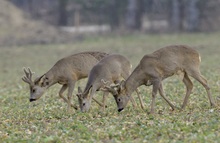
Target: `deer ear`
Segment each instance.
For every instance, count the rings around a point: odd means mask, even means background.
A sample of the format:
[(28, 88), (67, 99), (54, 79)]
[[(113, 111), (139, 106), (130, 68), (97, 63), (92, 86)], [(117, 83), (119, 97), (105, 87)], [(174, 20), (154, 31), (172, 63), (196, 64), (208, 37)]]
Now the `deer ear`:
[(40, 87), (43, 83), (45, 76), (46, 75), (43, 75), (35, 79), (34, 83), (36, 84), (34, 85), (40, 85)]
[(82, 97), (81, 98), (82, 94), (81, 93), (77, 93), (76, 96), (81, 99)]
[(81, 87), (78, 87), (78, 94), (77, 92), (76, 96), (81, 99), (82, 97), (82, 91)]
[(124, 90), (125, 88), (125, 81), (123, 79), (120, 84), (120, 90)]

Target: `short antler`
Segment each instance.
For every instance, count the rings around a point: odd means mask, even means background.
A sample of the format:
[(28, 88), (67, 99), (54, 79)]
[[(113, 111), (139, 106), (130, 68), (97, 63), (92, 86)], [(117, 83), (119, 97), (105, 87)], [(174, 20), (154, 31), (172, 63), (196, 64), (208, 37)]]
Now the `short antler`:
[(78, 93), (76, 94), (80, 99), (82, 96), (82, 91), (81, 87), (78, 87)]
[[(104, 88), (101, 90), (107, 90), (107, 91), (112, 93), (113, 95), (117, 95), (118, 93), (118, 91), (116, 90), (118, 90), (119, 86), (119, 84), (112, 85), (108, 86), (107, 84), (111, 82), (107, 81), (106, 81), (103, 79), (100, 81), (104, 84)], [(116, 89), (114, 88), (118, 88)]]
[(22, 78), (23, 81), (31, 85), (32, 87), (34, 85), (34, 81), (33, 83), (32, 78), (33, 73), (30, 68), (25, 69), (27, 68), (22, 69), (24, 70), (25, 76), (23, 77)]

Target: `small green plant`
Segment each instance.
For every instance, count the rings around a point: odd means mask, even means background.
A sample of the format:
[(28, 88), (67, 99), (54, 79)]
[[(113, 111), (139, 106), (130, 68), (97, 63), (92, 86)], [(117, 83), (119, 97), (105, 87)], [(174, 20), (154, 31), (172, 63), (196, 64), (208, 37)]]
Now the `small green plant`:
[[(158, 35), (132, 35), (119, 37), (115, 36), (89, 38), (84, 41), (70, 45), (32, 45), (24, 47), (6, 47), (0, 48), (0, 142), (84, 142), (181, 142), (198, 142), (202, 143), (211, 142), (220, 142), (220, 123), (219, 125), (220, 111), (219, 105), (220, 99), (220, 67), (219, 63), (220, 59), (220, 47), (219, 33), (211, 34), (192, 34), (170, 35), (166, 34)], [(207, 79), (211, 89), (212, 96), (219, 107), (211, 108), (207, 98), (205, 89), (196, 81), (192, 80), (194, 85), (193, 92), (190, 96), (189, 102), (183, 111), (179, 110), (185, 94), (185, 85), (175, 76), (164, 81), (164, 89), (167, 97), (175, 105), (176, 110), (172, 112), (165, 101), (158, 95), (156, 99), (156, 113), (153, 115), (149, 115), (150, 107), (151, 93), (152, 87), (141, 86), (139, 89), (145, 105), (145, 110), (142, 110), (139, 105), (135, 110), (130, 103), (127, 108), (119, 114), (113, 97), (109, 95), (106, 103), (108, 106), (104, 112), (98, 105), (93, 102), (90, 111), (86, 113), (82, 113), (73, 109), (68, 114), (66, 105), (58, 95), (59, 85), (56, 85), (47, 91), (43, 97), (37, 101), (32, 103), (29, 102), (29, 88), (21, 79), (23, 72), (22, 68), (30, 66), (35, 70), (36, 76), (40, 76), (51, 67), (61, 58), (74, 53), (93, 50), (114, 53), (119, 53), (128, 57), (134, 68), (144, 54), (150, 53), (160, 48), (172, 44), (186, 44), (195, 47), (201, 54), (202, 60), (200, 69), (202, 73)], [(76, 86), (85, 86), (86, 79), (77, 82)], [(94, 97), (101, 101), (102, 93), (98, 92)], [(139, 102), (136, 93), (132, 94), (138, 104)], [(77, 103), (77, 97), (73, 97), (74, 103)], [(75, 88), (74, 95), (78, 92)]]

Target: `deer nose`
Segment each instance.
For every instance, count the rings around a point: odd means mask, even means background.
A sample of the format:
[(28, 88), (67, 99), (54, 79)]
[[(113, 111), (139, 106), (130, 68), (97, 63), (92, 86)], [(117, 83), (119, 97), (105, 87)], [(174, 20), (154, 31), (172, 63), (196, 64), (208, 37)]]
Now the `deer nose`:
[(118, 112), (120, 112), (125, 108), (120, 108), (119, 110), (118, 108)]
[(36, 101), (36, 99), (30, 99), (30, 102)]

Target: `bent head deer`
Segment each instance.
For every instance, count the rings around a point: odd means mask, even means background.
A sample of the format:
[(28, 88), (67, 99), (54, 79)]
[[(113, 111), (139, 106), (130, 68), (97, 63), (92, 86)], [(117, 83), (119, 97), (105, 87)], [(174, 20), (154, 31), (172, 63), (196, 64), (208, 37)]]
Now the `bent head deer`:
[[(108, 55), (108, 54), (100, 52), (84, 52), (76, 54), (64, 58), (58, 61), (57, 62), (50, 70), (38, 78), (36, 78), (33, 82), (32, 77), (33, 72), (32, 72), (29, 67), (28, 69), (24, 69), (25, 75), (22, 79), (25, 82), (29, 84), (30, 88), (30, 102), (34, 101), (40, 98), (48, 88), (57, 83), (61, 84), (63, 85), (59, 92), (59, 96), (66, 102), (68, 103), (68, 110), (70, 106), (71, 106), (77, 109), (77, 107), (71, 104), (71, 99), (72, 93), (74, 89), (75, 82), (83, 78), (86, 78), (88, 75), (93, 66), (97, 63), (104, 57)], [(68, 99), (66, 99), (63, 95), (63, 93), (68, 87)]]
[[(104, 58), (98, 63), (93, 67), (89, 74), (88, 81), (84, 90), (82, 93), (77, 94), (78, 96), (80, 107), (81, 111), (84, 112), (88, 111), (90, 107), (91, 103), (91, 100), (94, 95), (96, 91), (101, 90), (104, 86), (103, 82), (108, 81), (107, 85), (108, 84), (110, 84), (119, 82), (122, 78), (125, 79), (130, 75), (131, 71), (131, 67), (132, 67), (128, 59), (121, 55), (117, 54), (113, 54), (108, 56), (107, 56)], [(105, 97), (104, 95), (103, 99)], [(105, 101), (105, 99), (102, 100)]]
[(182, 109), (184, 109), (187, 103), (188, 99), (193, 87), (193, 83), (191, 81), (189, 77), (190, 76), (200, 82), (206, 90), (211, 106), (215, 105), (210, 93), (210, 89), (205, 78), (201, 75), (199, 67), (201, 61), (199, 53), (195, 50), (187, 46), (183, 45), (171, 45), (173, 46), (168, 46), (160, 49), (156, 51), (151, 54), (148, 54), (143, 57), (138, 65), (131, 74), (126, 81), (122, 81), (118, 87), (116, 92), (112, 87), (108, 87), (109, 91), (116, 93), (115, 98), (118, 107), (118, 111), (122, 111), (125, 107), (131, 95), (135, 89), (142, 85), (148, 86), (153, 85), (152, 96), (151, 109), (151, 113), (154, 113), (155, 100), (158, 90), (160, 94), (171, 107), (174, 111), (174, 105), (166, 98), (162, 85), (162, 80), (163, 80), (171, 76), (180, 72), (180, 71), (184, 74), (183, 81), (187, 89), (183, 104), (182, 105)]

